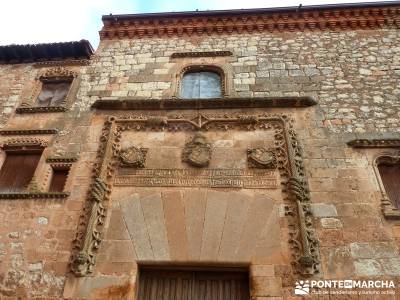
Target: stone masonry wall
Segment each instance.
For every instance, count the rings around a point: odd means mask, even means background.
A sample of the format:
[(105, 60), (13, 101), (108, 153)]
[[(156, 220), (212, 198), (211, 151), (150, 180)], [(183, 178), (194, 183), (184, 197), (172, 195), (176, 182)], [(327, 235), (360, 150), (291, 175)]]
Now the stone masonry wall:
[[(37, 69), (28, 64), (0, 66), (0, 99), (2, 117), (0, 123), (3, 128), (33, 129), (38, 128), (58, 128), (60, 133), (50, 138), (50, 144), (43, 155), (37, 171), (45, 183), (48, 170), (44, 158), (55, 153), (76, 153), (80, 160), (73, 165), (66, 187), (72, 194), (65, 200), (22, 199), (0, 200), (0, 299), (79, 299), (67, 295), (65, 286), (72, 244), (87, 193), (105, 114), (93, 117), (89, 107), (95, 100), (128, 98), (141, 99), (178, 97), (180, 70), (187, 65), (214, 64), (221, 66), (226, 73), (228, 97), (298, 96), (311, 95), (319, 104), (313, 108), (270, 109), (291, 115), (304, 150), (305, 164), (309, 182), (314, 220), (320, 242), (323, 278), (347, 279), (400, 278), (400, 221), (384, 219), (380, 210), (381, 196), (372, 164), (375, 156), (383, 151), (394, 151), (389, 149), (352, 149), (344, 143), (356, 134), (399, 133), (400, 57), (399, 30), (382, 29), (373, 31), (313, 32), (220, 36), (188, 39), (184, 38), (102, 41), (90, 66), (80, 68), (81, 78), (80, 88), (71, 109), (65, 113), (15, 115), (14, 110), (23, 99), (26, 88), (37, 75)], [(87, 295), (81, 299), (112, 299), (109, 293), (117, 293), (114, 299), (121, 299), (115, 286), (130, 285), (129, 276), (136, 280), (137, 270), (132, 258), (125, 260), (124, 249), (106, 243), (102, 251), (108, 255), (96, 270), (96, 276), (85, 279), (81, 293)], [(293, 299), (293, 278), (285, 266), (261, 265), (251, 267), (253, 292), (257, 300)], [(204, 58), (170, 58), (173, 52), (210, 51), (227, 50), (234, 52), (232, 57)], [(104, 234), (108, 237), (120, 224), (112, 224), (109, 210)], [(111, 255), (116, 263), (114, 267), (105, 262)], [(285, 225), (285, 217), (281, 213), (279, 223)], [(101, 296), (91, 293), (96, 288), (101, 290)], [(343, 299), (332, 296), (319, 299)], [(123, 244), (129, 239), (124, 235)], [(112, 205), (113, 214), (117, 209)], [(394, 295), (386, 299), (396, 299)]]
[[(186, 39), (182, 38), (109, 41), (102, 41), (92, 65), (88, 70), (86, 88), (89, 92), (83, 98), (86, 107), (99, 98), (114, 99), (120, 97), (147, 98), (160, 98), (177, 96), (176, 83), (179, 79), (177, 75), (185, 65), (217, 62), (217, 64), (230, 65), (227, 76), (232, 85), (230, 96), (245, 97), (310, 95), (316, 99), (324, 113), (323, 126), (334, 132), (340, 132), (399, 131), (398, 105), (400, 73), (400, 49), (399, 45), (400, 34), (398, 30), (384, 29), (337, 32), (307, 32), (272, 34), (233, 35), (222, 38), (217, 36), (213, 37)], [(216, 50), (228, 50), (233, 52), (233, 56), (225, 60), (207, 58), (171, 59), (170, 55), (175, 52), (202, 51), (213, 51)]]
[[(0, 141), (1, 145), (11, 139), (29, 139), (33, 138), (42, 139), (48, 142), (37, 167), (34, 177), (40, 192), (47, 191), (51, 176), (51, 166), (45, 161), (47, 157), (58, 157), (74, 156), (79, 158), (79, 163), (73, 163), (66, 184), (65, 191), (71, 193), (67, 199), (0, 199), (0, 299), (61, 299), (71, 254), (72, 242), (75, 237), (78, 220), (82, 210), (82, 205), (86, 195), (98, 141), (98, 136), (93, 134), (94, 126), (89, 130), (89, 117), (87, 113), (80, 113), (76, 110), (70, 109), (65, 112), (16, 114), (15, 109), (31, 95), (33, 86), (39, 73), (47, 69), (46, 67), (35, 67), (31, 64), (17, 64), (15, 65), (0, 65), (0, 102), (2, 106), (2, 116), (1, 121), (2, 129), (13, 130), (42, 129), (56, 129), (58, 134), (32, 135), (0, 135)], [(78, 72), (84, 71), (85, 67), (75, 66), (65, 67)], [(0, 165), (4, 160), (5, 152), (1, 151)], [(79, 103), (75, 97), (71, 101)]]

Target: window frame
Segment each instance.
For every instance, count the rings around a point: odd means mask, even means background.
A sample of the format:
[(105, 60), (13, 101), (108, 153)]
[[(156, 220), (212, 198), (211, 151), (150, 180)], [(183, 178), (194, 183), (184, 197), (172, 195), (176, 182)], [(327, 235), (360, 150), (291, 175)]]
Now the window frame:
[(382, 212), (385, 218), (390, 219), (395, 219), (400, 220), (400, 207), (397, 207), (397, 204), (392, 201), (389, 197), (384, 184), (379, 168), (379, 166), (383, 164), (390, 165), (400, 165), (400, 150), (395, 152), (387, 152), (381, 153), (376, 156), (373, 161), (373, 167), (378, 184), (381, 194), (381, 206)]
[[(78, 73), (67, 68), (61, 67), (56, 67), (54, 68), (50, 68), (41, 72), (39, 76), (35, 80), (32, 86), (26, 87), (30, 89), (29, 96), (23, 100), (21, 104), (16, 110), (17, 113), (30, 113), (57, 112), (63, 112), (67, 110), (72, 102), (73, 98), (75, 98), (79, 88), (79, 80)], [(38, 106), (37, 104), (38, 98), (43, 89), (44, 83), (60, 83), (62, 82), (69, 82), (70, 84), (68, 91), (65, 98), (61, 103), (61, 105), (51, 106)]]
[[(190, 65), (183, 68), (180, 73), (179, 76), (177, 88), (177, 94), (178, 98), (185, 100), (196, 99), (221, 99), (226, 97), (227, 96), (226, 85), (226, 77), (224, 71), (220, 67), (213, 65)], [(198, 72), (210, 72), (218, 74), (220, 76), (221, 92), (221, 96), (218, 98), (184, 98), (181, 96), (182, 92), (182, 87), (183, 77), (188, 73), (196, 73)]]

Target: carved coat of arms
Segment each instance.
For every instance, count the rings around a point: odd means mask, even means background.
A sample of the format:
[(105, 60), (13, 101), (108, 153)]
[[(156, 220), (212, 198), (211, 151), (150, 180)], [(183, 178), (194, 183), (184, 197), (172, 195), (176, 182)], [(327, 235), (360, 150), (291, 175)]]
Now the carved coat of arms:
[(121, 151), (119, 157), (122, 166), (141, 168), (144, 167), (147, 151), (149, 149), (142, 148), (138, 148), (134, 146), (133, 146)]
[(208, 166), (211, 159), (211, 144), (207, 142), (206, 138), (201, 134), (197, 133), (190, 142), (186, 143), (182, 153), (182, 161), (188, 163), (193, 166), (198, 167), (203, 167)]
[(275, 154), (272, 150), (267, 149), (263, 148), (254, 148), (252, 149), (248, 149), (247, 152), (247, 156), (250, 168), (251, 167), (256, 168), (260, 168), (269, 169), (276, 168), (277, 164)]

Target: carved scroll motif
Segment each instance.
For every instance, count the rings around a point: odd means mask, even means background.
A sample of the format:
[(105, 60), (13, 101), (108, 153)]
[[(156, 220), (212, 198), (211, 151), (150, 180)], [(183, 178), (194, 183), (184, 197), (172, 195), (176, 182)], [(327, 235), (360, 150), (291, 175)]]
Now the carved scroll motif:
[[(95, 180), (79, 225), (71, 267), (73, 272), (78, 276), (86, 276), (92, 272), (95, 262), (95, 257), (102, 238), (103, 221), (107, 211), (109, 194), (114, 180), (117, 157), (120, 150), (120, 140), (121, 132), (129, 130), (137, 131), (154, 130), (164, 130), (173, 132), (182, 130), (191, 132), (200, 130), (205, 131), (210, 130), (225, 131), (229, 129), (237, 129), (249, 131), (256, 130), (275, 130), (275, 147), (274, 151), (276, 162), (285, 186), (286, 200), (285, 210), (289, 225), (290, 244), (293, 258), (292, 265), (296, 274), (307, 276), (318, 274), (320, 270), (320, 263), (318, 241), (313, 227), (312, 216), (310, 209), (310, 196), (302, 158), (302, 151), (290, 120), (286, 115), (278, 114), (264, 114), (243, 119), (243, 114), (239, 115), (199, 115), (190, 117), (179, 116), (171, 116), (161, 122), (153, 122), (157, 116), (130, 116), (117, 119), (109, 118), (105, 123), (94, 169), (94, 176)], [(211, 157), (211, 146), (202, 135), (197, 134), (186, 149), (188, 154), (183, 155), (184, 160), (196, 166), (207, 166)], [(201, 149), (200, 153), (190, 156), (194, 149)], [(266, 154), (260, 161), (267, 163)], [(248, 123), (247, 120), (257, 120)], [(142, 171), (140, 168), (134, 171)], [(202, 153), (203, 149), (208, 149)]]

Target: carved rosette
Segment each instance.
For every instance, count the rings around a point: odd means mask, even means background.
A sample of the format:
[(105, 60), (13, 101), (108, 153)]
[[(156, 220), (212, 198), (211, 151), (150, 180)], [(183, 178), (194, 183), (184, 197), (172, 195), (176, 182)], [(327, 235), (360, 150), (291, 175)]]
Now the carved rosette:
[(247, 157), (248, 163), (250, 168), (273, 169), (277, 168), (277, 162), (275, 154), (273, 150), (268, 149), (261, 147), (257, 148), (247, 149)]
[(197, 133), (190, 142), (186, 143), (182, 153), (182, 161), (187, 163), (195, 167), (204, 167), (208, 166), (211, 159), (211, 155), (212, 151), (211, 148), (211, 144), (207, 142), (206, 138), (200, 133)]
[(134, 146), (131, 147), (121, 151), (119, 155), (119, 159), (122, 166), (129, 167), (139, 168), (143, 168), (145, 165), (146, 156), (148, 149), (144, 148), (138, 148)]

